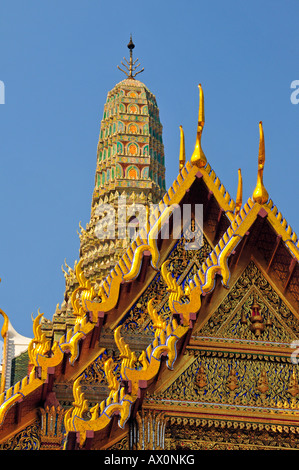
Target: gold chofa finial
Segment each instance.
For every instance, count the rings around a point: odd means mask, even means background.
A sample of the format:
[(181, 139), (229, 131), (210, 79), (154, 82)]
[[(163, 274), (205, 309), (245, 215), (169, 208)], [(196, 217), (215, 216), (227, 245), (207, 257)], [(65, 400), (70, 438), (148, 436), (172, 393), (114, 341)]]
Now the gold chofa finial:
[(236, 199), (235, 211), (235, 215), (239, 214), (240, 211), (242, 207), (242, 200), (243, 186), (241, 170), (239, 167), (238, 172), (238, 185)]
[(135, 73), (136, 69), (140, 66), (139, 62), (137, 65), (137, 63), (139, 59), (137, 58), (133, 63), (133, 50), (135, 46), (132, 40), (132, 34), (130, 37), (130, 41), (127, 46), (130, 51), (130, 58), (129, 62), (124, 56), (124, 59), (125, 63), (121, 62), (121, 63), (125, 68), (127, 70), (124, 70), (118, 66), (117, 66), (119, 70), (121, 70), (128, 78), (133, 79), (134, 79), (136, 75), (144, 71), (144, 68), (143, 68)]
[(204, 125), (205, 121), (204, 110), (204, 96), (201, 84), (199, 84), (199, 110), (198, 119), (197, 134), (195, 146), (194, 151), (191, 157), (191, 163), (201, 168), (205, 166), (207, 162), (207, 160), (201, 146), (201, 138)]
[(260, 204), (265, 204), (268, 200), (269, 196), (267, 191), (263, 183), (263, 174), (265, 162), (265, 149), (264, 134), (263, 130), (262, 121), (259, 121), (259, 127), (260, 137), (259, 144), (258, 167), (257, 182), (256, 187), (253, 193), (253, 197), (252, 197), (254, 201)]
[(180, 124), (180, 145), (179, 164), (179, 168), (180, 170), (184, 167), (186, 159), (185, 154), (185, 141), (183, 128)]

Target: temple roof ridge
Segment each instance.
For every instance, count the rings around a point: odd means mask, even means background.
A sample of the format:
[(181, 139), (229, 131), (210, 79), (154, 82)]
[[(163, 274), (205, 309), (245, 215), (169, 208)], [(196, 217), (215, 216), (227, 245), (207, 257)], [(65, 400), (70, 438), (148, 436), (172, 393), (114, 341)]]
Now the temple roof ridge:
[[(189, 322), (194, 320), (194, 316), (191, 312), (199, 312), (201, 305), (201, 297), (215, 289), (215, 276), (220, 273), (223, 286), (227, 288), (230, 277), (230, 270), (228, 264), (228, 258), (234, 251), (257, 218), (265, 205), (248, 198), (247, 202), (235, 216), (227, 230), (199, 269), (183, 289), (178, 284), (176, 279), (167, 269), (167, 261), (162, 264), (161, 269), (162, 276), (172, 294), (168, 300), (170, 311), (181, 319), (179, 324), (175, 319), (163, 323), (158, 313), (153, 310), (149, 302), (148, 307), (148, 312), (154, 323), (155, 329), (155, 339), (147, 348), (142, 355), (142, 369), (135, 369), (136, 356), (120, 335), (121, 323), (115, 330), (115, 342), (123, 358), (121, 366), (121, 377), (125, 377), (132, 384), (133, 392), (125, 396), (121, 383), (106, 400), (101, 403), (101, 413), (95, 413), (88, 423), (84, 422), (75, 408), (70, 412), (65, 422), (67, 432), (73, 431), (80, 428), (80, 435), (81, 443), (84, 443), (86, 436), (86, 430), (91, 427), (95, 430), (102, 429), (102, 426), (107, 424), (106, 415), (103, 411), (108, 410), (111, 403), (117, 408), (120, 414), (119, 425), (122, 429), (132, 413), (125, 406), (125, 401), (133, 404), (137, 397), (138, 384), (144, 380), (152, 380), (158, 372), (156, 366), (160, 359), (161, 352), (166, 351), (168, 356), (167, 365), (171, 371), (177, 356), (177, 351), (171, 340), (172, 337), (180, 338), (185, 335), (189, 327)], [(81, 394), (81, 389), (76, 382), (74, 386), (74, 395)], [(184, 296), (188, 296), (189, 300), (188, 304), (180, 301)]]
[(299, 263), (299, 240), (298, 236), (291, 226), (287, 221), (274, 203), (270, 197), (268, 202), (262, 206), (266, 209), (268, 215), (268, 219), (276, 232), (278, 236), (281, 236), (285, 244), (292, 255)]
[[(99, 314), (103, 316), (115, 308), (121, 294), (121, 285), (137, 279), (145, 256), (151, 254), (151, 265), (156, 270), (160, 269), (163, 279), (169, 283), (169, 291), (173, 294), (169, 301), (170, 309), (175, 316), (167, 325), (149, 308), (149, 313), (160, 326), (155, 332), (155, 341), (149, 345), (143, 356), (144, 366), (141, 370), (134, 369), (134, 351), (129, 351), (120, 335), (121, 321), (121, 312), (114, 318), (112, 325), (115, 329), (115, 343), (128, 354), (123, 356), (122, 369), (132, 377), (137, 388), (140, 378), (146, 382), (145, 377), (152, 377), (157, 373), (155, 368), (160, 358), (160, 352), (167, 351), (170, 370), (177, 357), (174, 338), (181, 338), (188, 332), (190, 322), (195, 320), (201, 305), (201, 296), (214, 290), (216, 274), (220, 274), (222, 285), (227, 289), (230, 279), (229, 258), (250, 230), (259, 216), (266, 217), (274, 230), (284, 243), (295, 260), (299, 263), (299, 239), (270, 198), (265, 200), (266, 191), (262, 190), (263, 196), (260, 200), (255, 199), (256, 191), (243, 205), (241, 194), (236, 197), (240, 206), (236, 209), (236, 204), (212, 169), (201, 149), (201, 136), (204, 125), (203, 94), (200, 87), (200, 105), (195, 153), (181, 168), (177, 177), (148, 219), (148, 224), (130, 244), (118, 262), (101, 282), (100, 291), (96, 293), (94, 286), (85, 278), (82, 268), (82, 258), (76, 266), (76, 277), (80, 286), (73, 292), (71, 300), (76, 318), (75, 326), (59, 340), (59, 344), (49, 345), (43, 337), (35, 320), (35, 336), (31, 344), (33, 370), (29, 375), (0, 396), (0, 425), (9, 408), (21, 398), (30, 394), (44, 383), (48, 377), (49, 370), (62, 362), (63, 354), (69, 354), (71, 366), (75, 363), (79, 356), (79, 343), (84, 341), (89, 333), (94, 330), (99, 320)], [(184, 197), (193, 184), (197, 184), (199, 180), (203, 181), (207, 188), (214, 196), (219, 206), (224, 212), (229, 221), (229, 225), (201, 266), (185, 286), (183, 291), (172, 274), (167, 272), (167, 264), (162, 263), (157, 242), (157, 235), (168, 218), (171, 210), (171, 206), (182, 203)], [(111, 402), (120, 414), (120, 425), (123, 426), (130, 415), (134, 397), (125, 393), (125, 388), (116, 382), (108, 398), (101, 404), (101, 408), (93, 409), (92, 420), (80, 421), (82, 435), (86, 429), (91, 429), (90, 422), (95, 425), (96, 431), (101, 419), (106, 426), (114, 413), (107, 415)], [(80, 417), (77, 400), (66, 416), (66, 431), (73, 431), (74, 419), (79, 423)], [(260, 125), (260, 138), (258, 187), (262, 189), (262, 175), (264, 168), (264, 154), (263, 133)], [(74, 382), (74, 396), (82, 398), (79, 375)], [(179, 302), (188, 288), (189, 303)], [(151, 358), (156, 359), (150, 366)], [(180, 316), (180, 323), (175, 319)]]

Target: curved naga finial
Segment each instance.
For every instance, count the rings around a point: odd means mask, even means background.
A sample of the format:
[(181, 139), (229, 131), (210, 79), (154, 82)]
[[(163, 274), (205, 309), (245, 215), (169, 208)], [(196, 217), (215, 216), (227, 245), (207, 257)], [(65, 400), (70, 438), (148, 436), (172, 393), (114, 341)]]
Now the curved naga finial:
[(163, 320), (162, 316), (158, 314), (157, 310), (154, 306), (153, 304), (154, 302), (154, 298), (150, 299), (147, 305), (147, 310), (150, 317), (152, 321), (154, 330), (155, 332), (155, 338), (159, 337), (160, 333), (165, 330), (167, 325), (165, 320)]
[(238, 185), (236, 199), (235, 211), (235, 215), (238, 215), (242, 207), (242, 200), (243, 186), (241, 170), (239, 167), (238, 172)]
[(179, 163), (179, 168), (180, 170), (184, 167), (186, 159), (185, 154), (185, 141), (183, 128), (180, 124), (180, 144)]
[(125, 368), (129, 368), (133, 369), (137, 359), (136, 355), (134, 351), (132, 352), (128, 344), (124, 341), (123, 337), (121, 337), (120, 332), (122, 325), (121, 325), (116, 328), (114, 332), (114, 336), (115, 342), (119, 350), (120, 354), (120, 359), (122, 359), (121, 372), (122, 377), (124, 378), (125, 376)]
[(9, 319), (6, 313), (1, 309), (0, 310), (0, 314), (3, 316), (4, 322), (3, 326), (1, 330), (1, 335), (4, 340), (6, 335), (6, 334), (8, 330), (9, 323)]
[(33, 326), (34, 338), (30, 342), (28, 346), (28, 353), (30, 360), (31, 364), (38, 366), (38, 355), (43, 356), (50, 351), (51, 347), (51, 342), (46, 337), (45, 333), (43, 333), (41, 328), (40, 321), (44, 314), (39, 312), (35, 319), (32, 318), (33, 322)]
[(3, 317), (4, 321), (1, 331), (1, 335), (4, 341), (3, 350), (3, 358), (2, 371), (1, 380), (0, 393), (3, 393), (5, 389), (6, 376), (5, 371), (6, 367), (7, 347), (8, 340), (7, 335), (8, 330), (9, 326), (9, 319), (6, 313), (1, 309), (0, 308), (0, 313)]
[(263, 130), (262, 121), (259, 121), (259, 129), (260, 135), (259, 146), (258, 165), (258, 169), (257, 182), (256, 187), (253, 193), (252, 199), (256, 202), (260, 204), (265, 204), (268, 200), (269, 196), (267, 191), (263, 183), (263, 174), (265, 162), (265, 151), (264, 134)]
[[(167, 270), (169, 261), (165, 261), (161, 268), (161, 273), (164, 281), (167, 285), (169, 294), (170, 292), (168, 302), (170, 310), (173, 313), (180, 314), (181, 318), (182, 325), (189, 325), (190, 317), (190, 313), (196, 313), (200, 309), (201, 303), (201, 293), (202, 295), (201, 285), (195, 276), (184, 289), (178, 284), (176, 279), (173, 277), (171, 272)], [(188, 302), (183, 302), (183, 297), (188, 298)]]
[(199, 84), (199, 110), (198, 119), (197, 134), (195, 146), (194, 151), (191, 157), (191, 163), (201, 168), (205, 166), (207, 162), (207, 160), (201, 146), (201, 138), (205, 122), (204, 107), (204, 96), (201, 84)]

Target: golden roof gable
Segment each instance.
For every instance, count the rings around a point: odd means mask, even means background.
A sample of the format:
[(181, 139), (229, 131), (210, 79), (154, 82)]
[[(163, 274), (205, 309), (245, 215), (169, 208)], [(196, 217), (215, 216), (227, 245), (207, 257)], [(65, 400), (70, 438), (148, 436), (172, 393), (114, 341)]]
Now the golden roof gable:
[[(30, 345), (30, 353), (32, 368), (28, 376), (0, 395), (0, 427), (4, 422), (11, 407), (20, 400), (24, 400), (47, 382), (50, 373), (61, 364), (65, 354), (70, 355), (70, 364), (75, 365), (79, 356), (79, 344), (85, 341), (97, 326), (99, 319), (109, 315), (116, 305), (121, 294), (121, 286), (137, 279), (145, 256), (151, 256), (151, 264), (154, 269), (161, 269), (162, 274), (172, 293), (169, 300), (169, 306), (174, 317), (166, 324), (152, 311), (159, 328), (155, 338), (143, 353), (141, 369), (135, 369), (135, 360), (134, 353), (125, 343), (120, 335), (120, 327), (121, 311), (117, 314), (111, 324), (115, 332), (115, 341), (122, 355), (122, 370), (125, 380), (131, 383), (130, 392), (111, 375), (112, 363), (106, 364), (107, 374), (110, 378), (110, 392), (108, 398), (90, 410), (91, 416), (90, 420), (82, 419), (87, 407), (80, 385), (80, 367), (75, 368), (70, 376), (74, 378), (74, 404), (67, 414), (65, 424), (67, 432), (79, 432), (81, 445), (85, 442), (86, 432), (91, 430), (95, 432), (105, 428), (115, 413), (119, 414), (119, 426), (124, 427), (137, 400), (140, 383), (146, 384), (155, 378), (158, 372), (162, 355), (167, 354), (169, 370), (173, 368), (179, 353), (177, 347), (178, 341), (184, 338), (200, 313), (202, 295), (209, 293), (214, 289), (216, 274), (221, 276), (222, 285), (228, 288), (230, 277), (228, 259), (254, 224), (260, 214), (266, 217), (271, 227), (282, 240), (292, 257), (299, 263), (299, 242), (298, 237), (270, 199), (257, 201), (250, 197), (235, 213), (236, 204), (207, 161), (204, 166), (196, 164), (186, 163), (150, 218), (147, 230), (142, 230), (138, 237), (130, 245), (115, 266), (101, 283), (99, 292), (95, 291), (94, 286), (85, 278), (80, 261), (76, 267), (78, 287), (73, 293), (71, 301), (76, 319), (74, 328), (51, 346), (40, 330), (41, 314), (34, 320), (34, 338)], [(184, 291), (180, 291), (175, 279), (167, 271), (167, 263), (161, 261), (161, 255), (157, 242), (157, 235), (169, 217), (172, 205), (181, 204), (185, 195), (193, 185), (197, 185), (199, 180), (203, 182), (226, 215), (229, 225), (205, 261), (189, 282)], [(189, 303), (181, 303), (182, 294), (188, 295)], [(203, 127), (201, 123), (200, 138)]]

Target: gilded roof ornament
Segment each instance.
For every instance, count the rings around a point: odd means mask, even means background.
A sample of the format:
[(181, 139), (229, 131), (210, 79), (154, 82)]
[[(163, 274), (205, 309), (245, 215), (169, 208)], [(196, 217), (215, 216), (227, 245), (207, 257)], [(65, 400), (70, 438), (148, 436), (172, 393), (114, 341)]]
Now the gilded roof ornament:
[(241, 170), (239, 167), (238, 172), (238, 185), (236, 199), (235, 211), (235, 215), (239, 214), (240, 211), (242, 207), (242, 200), (243, 186)]
[(204, 109), (204, 96), (201, 84), (199, 84), (199, 108), (198, 119), (197, 134), (195, 146), (194, 151), (191, 157), (191, 163), (201, 168), (205, 166), (207, 162), (207, 160), (201, 146), (201, 137), (205, 122)]
[(185, 141), (183, 128), (180, 124), (180, 144), (179, 163), (179, 169), (181, 170), (185, 165), (186, 158), (185, 155)]
[(133, 59), (133, 50), (135, 46), (132, 40), (132, 34), (130, 37), (130, 41), (127, 46), (130, 52), (130, 58), (129, 62), (124, 56), (124, 59), (125, 63), (121, 62), (122, 66), (127, 70), (124, 70), (118, 66), (117, 66), (119, 70), (123, 72), (128, 78), (133, 79), (134, 79), (136, 75), (144, 71), (144, 68), (136, 72), (135, 72), (139, 66), (140, 68), (140, 63), (137, 63), (139, 59), (137, 58), (134, 62)]
[(269, 196), (267, 191), (263, 183), (263, 174), (265, 162), (265, 151), (264, 134), (263, 130), (262, 121), (259, 121), (259, 127), (260, 137), (259, 144), (258, 167), (257, 182), (256, 187), (253, 193), (252, 199), (256, 202), (260, 204), (265, 204), (268, 200)]
[(155, 338), (159, 337), (160, 333), (166, 329), (166, 321), (163, 320), (162, 316), (158, 314), (157, 310), (154, 306), (153, 304), (154, 302), (154, 298), (153, 298), (151, 299), (150, 299), (147, 305), (147, 310), (150, 317), (153, 323), (153, 327), (155, 332)]
[(9, 319), (6, 313), (1, 309), (0, 308), (0, 313), (3, 317), (4, 321), (1, 331), (1, 335), (4, 341), (3, 350), (3, 360), (2, 369), (1, 380), (0, 393), (3, 393), (5, 389), (6, 375), (5, 373), (7, 352), (7, 346), (8, 340), (7, 335), (9, 324)]
[(34, 320), (32, 317), (33, 323), (33, 327), (34, 337), (28, 346), (28, 353), (31, 364), (38, 366), (38, 356), (40, 355), (42, 356), (49, 352), (51, 348), (51, 342), (46, 337), (45, 333), (43, 333), (41, 328), (40, 321), (44, 314), (39, 312), (37, 316)]

